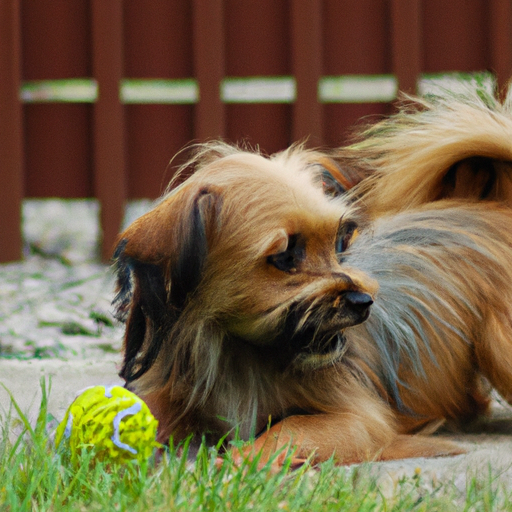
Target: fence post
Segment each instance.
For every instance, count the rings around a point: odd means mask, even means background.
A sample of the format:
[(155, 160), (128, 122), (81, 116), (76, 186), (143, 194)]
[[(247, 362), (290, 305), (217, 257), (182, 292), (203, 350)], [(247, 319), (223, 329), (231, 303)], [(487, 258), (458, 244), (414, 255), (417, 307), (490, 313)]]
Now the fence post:
[(193, 0), (193, 45), (195, 76), (199, 85), (199, 101), (195, 107), (195, 137), (200, 140), (224, 137), (226, 129), (225, 108), (220, 96), (220, 87), (225, 71), (225, 52), (223, 14), (223, 0)]
[(392, 0), (391, 5), (392, 35), (391, 33), (393, 70), (398, 81), (398, 85), (400, 90), (407, 93), (413, 94), (417, 92), (417, 83), (422, 70), (421, 47), (421, 0)]
[(94, 195), (100, 201), (101, 213), (100, 217), (103, 234), (101, 250), (102, 261), (108, 261), (111, 257), (114, 244), (122, 223), (127, 193), (124, 117), (124, 108), (120, 101), (119, 88), (123, 73), (123, 21), (122, 0), (92, 0), (91, 6), (92, 12), (93, 74), (98, 83), (98, 98), (94, 106), (93, 137), (94, 167)]
[(297, 141), (308, 137), (310, 145), (317, 146), (323, 144), (323, 109), (318, 99), (318, 86), (322, 71), (322, 13), (320, 0), (292, 0), (291, 7), (291, 17), (292, 69), (296, 82), (296, 99), (293, 110), (292, 140)]
[(504, 98), (506, 92), (505, 88), (509, 83), (512, 77), (512, 5), (510, 0), (492, 0), (489, 2), (490, 16), (490, 44), (491, 48), (490, 63), (492, 68), (496, 75), (497, 83), (497, 92)]
[(24, 193), (22, 107), (19, 97), (19, 91), (21, 76), (20, 0), (0, 0), (0, 159), (1, 165), (0, 172), (2, 176), (0, 191), (0, 262), (18, 260), (22, 257), (21, 206)]

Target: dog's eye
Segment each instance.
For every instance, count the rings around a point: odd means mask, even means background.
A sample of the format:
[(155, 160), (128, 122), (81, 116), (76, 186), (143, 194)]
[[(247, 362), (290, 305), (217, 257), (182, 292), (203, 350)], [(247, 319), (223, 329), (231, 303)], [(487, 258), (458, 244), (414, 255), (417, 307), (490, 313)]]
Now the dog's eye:
[(353, 236), (356, 231), (357, 227), (357, 223), (353, 221), (349, 221), (342, 224), (341, 225), (338, 232), (335, 245), (335, 249), (336, 253), (343, 253), (348, 247)]
[(305, 251), (303, 244), (300, 243), (298, 235), (290, 235), (288, 241), (287, 249), (284, 251), (267, 257), (267, 262), (282, 271), (292, 273), (296, 271), (299, 262), (304, 259)]

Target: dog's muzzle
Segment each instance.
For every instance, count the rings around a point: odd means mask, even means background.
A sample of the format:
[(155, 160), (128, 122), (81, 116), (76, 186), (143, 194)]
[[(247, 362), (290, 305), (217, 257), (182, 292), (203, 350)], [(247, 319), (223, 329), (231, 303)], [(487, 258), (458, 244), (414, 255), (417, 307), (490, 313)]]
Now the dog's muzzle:
[(333, 296), (325, 297), (316, 305), (297, 304), (291, 308), (287, 317), (284, 329), (276, 341), (283, 350), (283, 355), (290, 363), (305, 360), (312, 357), (319, 357), (326, 360), (339, 359), (346, 349), (343, 333), (344, 329), (354, 326), (363, 322), (368, 318), (373, 300), (369, 294), (357, 291), (344, 291)]

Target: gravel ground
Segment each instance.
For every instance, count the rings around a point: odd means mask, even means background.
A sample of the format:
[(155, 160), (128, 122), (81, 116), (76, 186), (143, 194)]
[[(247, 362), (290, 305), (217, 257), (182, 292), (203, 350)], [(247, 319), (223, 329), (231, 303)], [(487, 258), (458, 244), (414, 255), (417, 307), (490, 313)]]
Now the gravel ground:
[[(22, 262), (0, 265), (0, 381), (10, 392), (23, 411), (33, 418), (37, 413), (40, 397), (40, 378), (51, 382), (49, 409), (57, 420), (62, 418), (66, 408), (79, 391), (90, 385), (120, 383), (118, 373), (123, 328), (112, 319), (110, 303), (113, 296), (114, 280), (109, 267), (95, 262), (98, 243), (98, 205), (91, 201), (53, 201), (27, 201), (23, 210), (26, 257)], [(369, 469), (377, 478), (384, 494), (392, 494), (403, 477), (415, 477), (421, 484), (422, 492), (434, 492), (449, 481), (457, 492), (464, 493), (468, 482), (474, 475), (484, 480), (491, 473), (494, 486), (503, 486), (512, 492), (512, 409), (497, 398), (493, 416), (468, 435), (450, 435), (467, 448), (468, 455), (436, 459), (414, 459), (372, 464)], [(148, 209), (148, 201), (129, 205), (125, 225)], [(0, 418), (11, 408), (10, 394), (0, 386)]]
[[(97, 263), (97, 254), (99, 237), (98, 220), (99, 211), (97, 202), (88, 200), (69, 201), (57, 200), (34, 200), (25, 202), (23, 209), (23, 228), (26, 256), (24, 261), (0, 266), (0, 356), (6, 358), (58, 358), (68, 360), (98, 358), (119, 352), (123, 328), (114, 322), (110, 305), (114, 292), (114, 277), (108, 266)], [(129, 204), (125, 221), (125, 225), (147, 210), (150, 204), (147, 200)]]
[(114, 288), (114, 280), (109, 268), (101, 264), (85, 263), (69, 266), (58, 261), (33, 256), (22, 262), (0, 266), (0, 356), (21, 359), (32, 358), (88, 359), (119, 352), (123, 329), (112, 319), (110, 303)]
[[(50, 411), (57, 418), (62, 417), (66, 408), (79, 391), (90, 385), (120, 383), (118, 372), (123, 329), (113, 318), (110, 304), (114, 294), (114, 277), (109, 266), (97, 263), (99, 234), (98, 221), (99, 209), (96, 201), (32, 200), (23, 204), (23, 227), (25, 260), (0, 266), (0, 382), (11, 392), (22, 410), (35, 415), (40, 399), (40, 378), (51, 379)], [(147, 210), (150, 204), (147, 200), (130, 204), (126, 213), (125, 225)], [(0, 386), (0, 414), (10, 408), (10, 398), (8, 392)]]

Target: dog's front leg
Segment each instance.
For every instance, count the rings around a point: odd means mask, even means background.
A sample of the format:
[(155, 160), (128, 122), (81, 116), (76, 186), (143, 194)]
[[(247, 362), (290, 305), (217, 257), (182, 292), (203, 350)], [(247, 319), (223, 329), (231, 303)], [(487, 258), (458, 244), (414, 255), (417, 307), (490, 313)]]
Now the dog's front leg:
[(296, 415), (288, 417), (275, 425), (258, 437), (254, 443), (244, 448), (237, 456), (242, 457), (259, 457), (260, 466), (264, 465), (272, 459), (273, 466), (280, 467), (291, 452), (291, 465), (297, 465), (309, 458), (314, 463), (325, 461), (333, 456), (341, 463), (350, 463), (374, 459), (381, 448), (389, 444), (394, 437), (394, 430), (386, 421), (376, 419), (371, 423), (367, 417), (349, 412), (333, 414)]
[(342, 412), (334, 414), (299, 415), (286, 418), (258, 437), (254, 443), (234, 453), (235, 463), (241, 463), (244, 458), (259, 458), (259, 466), (262, 467), (270, 461), (275, 470), (281, 467), (289, 454), (291, 466), (300, 465), (309, 459), (313, 464), (325, 461), (332, 457), (339, 464), (351, 464), (365, 461), (386, 460), (415, 457), (428, 457), (453, 455), (463, 453), (462, 449), (452, 442), (424, 436), (400, 435), (395, 430), (393, 420), (380, 416), (369, 417), (363, 413)]

